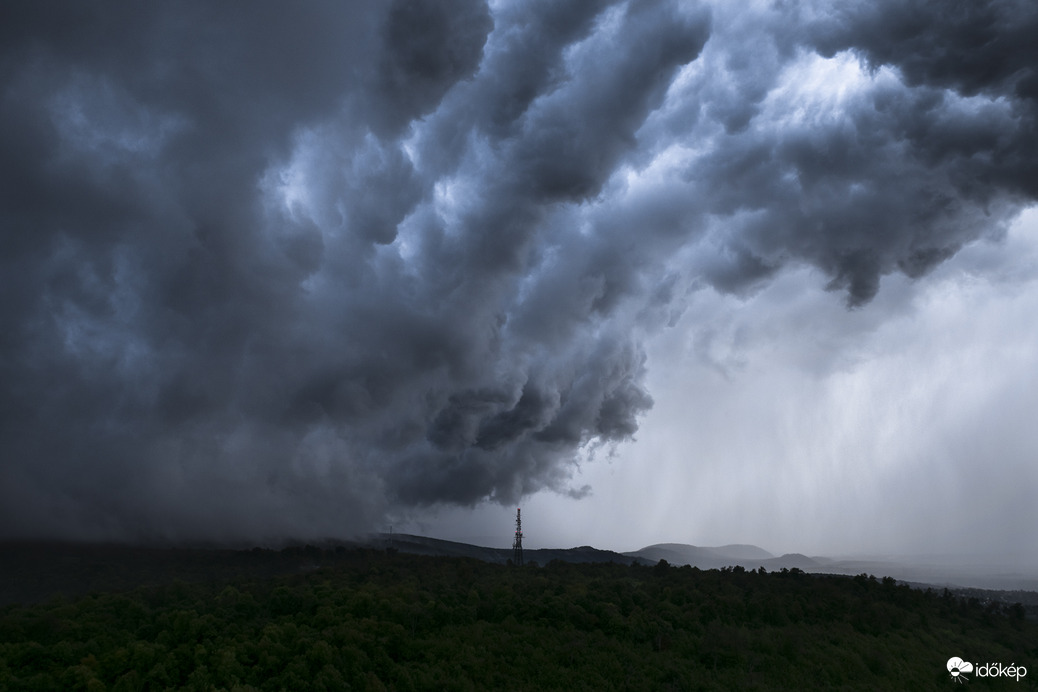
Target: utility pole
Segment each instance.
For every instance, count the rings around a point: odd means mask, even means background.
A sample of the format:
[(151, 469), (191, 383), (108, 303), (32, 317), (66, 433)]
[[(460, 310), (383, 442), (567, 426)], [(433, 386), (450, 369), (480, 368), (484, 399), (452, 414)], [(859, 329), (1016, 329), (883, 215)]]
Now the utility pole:
[(521, 567), (524, 563), (523, 559), (522, 536), (523, 536), (521, 526), (521, 509), (517, 508), (516, 526), (514, 542), (513, 543), (513, 564)]

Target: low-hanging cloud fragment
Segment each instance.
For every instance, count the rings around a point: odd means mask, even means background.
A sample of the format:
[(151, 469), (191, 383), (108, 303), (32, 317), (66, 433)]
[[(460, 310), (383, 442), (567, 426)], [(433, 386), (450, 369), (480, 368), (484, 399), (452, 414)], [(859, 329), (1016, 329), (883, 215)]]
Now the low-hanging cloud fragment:
[(644, 385), (644, 343), (697, 284), (735, 293), (751, 291), (790, 264), (814, 264), (851, 305), (865, 308), (890, 272), (918, 278), (978, 237), (994, 237), (1034, 195), (1035, 74), (1025, 35), (1036, 15), (1025, 3), (991, 2), (953, 13), (931, 4), (740, 8), (670, 2), (399, 2), (390, 3), (223, 6), (188, 3), (65, 8), (66, 17), (31, 3), (6, 5), (0, 34), (0, 234), (3, 238), (0, 353), (0, 535), (159, 539), (343, 535), (369, 528), (386, 514), (441, 503), (511, 502), (544, 488), (566, 492), (579, 451), (631, 438), (652, 400)]

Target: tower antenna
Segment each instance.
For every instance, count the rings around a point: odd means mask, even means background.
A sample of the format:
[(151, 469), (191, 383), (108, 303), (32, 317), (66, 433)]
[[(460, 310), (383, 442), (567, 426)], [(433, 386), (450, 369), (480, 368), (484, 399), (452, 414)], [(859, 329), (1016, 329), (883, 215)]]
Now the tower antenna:
[(520, 566), (524, 565), (523, 556), (521, 518), (521, 509), (517, 507), (516, 525), (515, 536), (513, 544), (513, 564)]

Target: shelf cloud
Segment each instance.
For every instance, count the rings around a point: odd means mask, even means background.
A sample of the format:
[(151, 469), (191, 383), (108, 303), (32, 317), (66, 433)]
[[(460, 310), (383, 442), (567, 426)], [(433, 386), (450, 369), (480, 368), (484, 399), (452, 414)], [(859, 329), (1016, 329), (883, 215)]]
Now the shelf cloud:
[(750, 3), (547, 2), (397, 1), (390, 3), (116, 3), (55, 7), (13, 1), (0, 12), (0, 263), (0, 536), (135, 540), (252, 540), (350, 535), (379, 525), (388, 514), (517, 500), (545, 489), (581, 498), (589, 489), (573, 483), (576, 464), (592, 450), (631, 440), (649, 409), (647, 343), (672, 327), (702, 289), (744, 300), (792, 269), (812, 267), (849, 310), (884, 310), (875, 299), (886, 277), (921, 279), (978, 239), (997, 240), (1038, 194), (1036, 123), (1038, 8), (1019, 2)]

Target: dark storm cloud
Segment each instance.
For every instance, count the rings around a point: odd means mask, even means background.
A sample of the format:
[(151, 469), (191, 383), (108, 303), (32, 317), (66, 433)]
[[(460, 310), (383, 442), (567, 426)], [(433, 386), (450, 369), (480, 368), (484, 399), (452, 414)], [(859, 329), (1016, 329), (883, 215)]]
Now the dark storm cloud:
[[(875, 72), (883, 67), (893, 68), (903, 83), (881, 82), (846, 105), (845, 116), (835, 123), (810, 123), (810, 127), (788, 127), (770, 136), (748, 140), (745, 150), (719, 153), (720, 178), (729, 189), (734, 180), (756, 187), (755, 207), (767, 211), (738, 234), (738, 245), (748, 248), (769, 265), (784, 254), (804, 257), (833, 275), (831, 287), (847, 289), (850, 305), (863, 304), (876, 294), (881, 276), (896, 270), (917, 278), (982, 234), (997, 235), (1017, 209), (1035, 198), (1035, 100), (1031, 90), (1037, 57), (1030, 38), (1038, 21), (1038, 12), (1031, 4), (1011, 2), (963, 3), (895, 2), (840, 5), (798, 30), (801, 42), (828, 58), (848, 50)], [(726, 212), (744, 204), (738, 192), (727, 195)], [(702, 173), (716, 177), (717, 168), (707, 167)]]
[(1032, 3), (1008, 1), (952, 4), (918, 0), (914, 2), (884, 2), (853, 4), (840, 8), (812, 28), (810, 42), (827, 56), (850, 47), (861, 51), (871, 65), (893, 64), (899, 66), (909, 86), (932, 85), (951, 88), (968, 95), (984, 92), (1011, 93), (1031, 98), (1038, 50), (1031, 39), (1038, 22), (1038, 10)]
[[(440, 503), (508, 502), (545, 487), (565, 491), (577, 451), (630, 438), (652, 401), (645, 389), (643, 339), (679, 309), (684, 289), (705, 282), (723, 291), (746, 292), (791, 262), (819, 266), (853, 306), (867, 303), (891, 271), (917, 278), (979, 236), (994, 235), (1033, 194), (1034, 76), (1025, 36), (1035, 17), (1027, 5), (988, 3), (955, 13), (920, 4), (885, 13), (872, 4), (805, 16), (780, 6), (753, 13), (664, 2), (503, 3), (493, 11), (480, 2), (225, 4), (157, 3), (54, 8), (7, 2), (0, 25), (0, 234), (3, 238), (0, 351), (0, 531), (5, 535), (212, 538), (336, 534), (365, 529), (385, 513)], [(798, 103), (796, 71), (850, 56), (874, 71), (837, 102)]]

